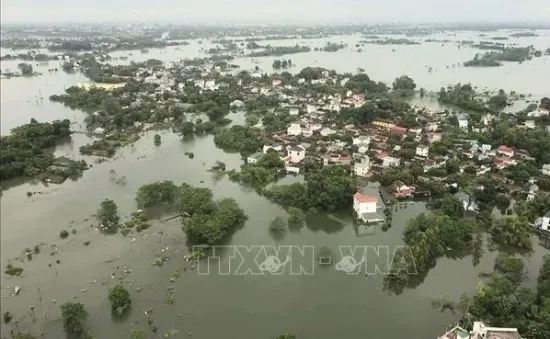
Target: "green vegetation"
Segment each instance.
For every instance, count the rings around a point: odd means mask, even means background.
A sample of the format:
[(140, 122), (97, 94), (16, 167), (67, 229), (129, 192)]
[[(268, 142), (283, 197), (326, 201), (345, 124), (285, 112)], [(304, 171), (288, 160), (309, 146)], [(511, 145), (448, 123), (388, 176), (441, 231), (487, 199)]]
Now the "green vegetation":
[(360, 44), (366, 44), (385, 45), (418, 45), (421, 43), (412, 40), (400, 38), (401, 39), (386, 38), (385, 39), (381, 39), (363, 40), (359, 41)]
[(289, 60), (284, 60), (284, 59), (282, 60), (275, 60), (273, 63), (272, 67), (275, 69), (284, 69), (292, 67), (292, 62), (289, 58)]
[(34, 74), (33, 68), (32, 65), (31, 65), (27, 63), (20, 63), (19, 62), (18, 67), (20, 70), (22, 75), (25, 76), (29, 76)]
[[(413, 279), (416, 275), (415, 273), (422, 275), (426, 274), (428, 270), (434, 266), (437, 258), (443, 255), (452, 253), (458, 251), (469, 249), (472, 238), (472, 223), (461, 217), (458, 218), (447, 215), (443, 212), (426, 215), (422, 214), (407, 222), (404, 234), (404, 241), (408, 248), (406, 249), (398, 249), (393, 259), (390, 274), (385, 277), (384, 284), (386, 288), (395, 291), (399, 291)], [(451, 209), (454, 215), (454, 209)]]
[(19, 276), (22, 274), (23, 270), (23, 268), (17, 267), (11, 264), (8, 264), (6, 268), (5, 273), (11, 276)]
[(294, 207), (289, 207), (288, 210), (289, 215), (287, 223), (288, 223), (288, 227), (293, 230), (297, 230), (303, 227), (305, 222), (306, 216), (306, 215), (301, 209)]
[(347, 46), (346, 45), (341, 43), (337, 43), (327, 42), (328, 43), (324, 46), (320, 48), (315, 48), (316, 51), (332, 52), (336, 52), (341, 49), (343, 49)]
[(215, 133), (214, 138), (214, 142), (218, 148), (220, 148), (226, 151), (233, 151), (240, 152), (242, 156), (247, 156), (258, 151), (264, 144), (261, 130), (251, 127), (244, 127), (239, 125), (235, 125), (228, 129), (222, 129)]
[(85, 161), (75, 161), (62, 157), (56, 159), (50, 151), (47, 152), (46, 149), (53, 147), (58, 140), (70, 136), (70, 120), (56, 121), (49, 123), (39, 123), (35, 120), (31, 118), (31, 122), (13, 129), (10, 135), (1, 137), (0, 148), (0, 176), (1, 180), (5, 180), (20, 177), (36, 177), (44, 179), (50, 179), (56, 183), (61, 183), (68, 177), (80, 174), (83, 170), (87, 169), (87, 165)]
[(89, 334), (87, 329), (85, 325), (85, 322), (89, 314), (82, 303), (74, 302), (68, 302), (64, 304), (60, 305), (63, 327), (68, 336), (72, 338), (79, 339), (89, 338)]
[(239, 172), (232, 170), (228, 172), (229, 179), (236, 182), (239, 182), (245, 185), (256, 189), (260, 191), (268, 184), (276, 181), (280, 178), (285, 175), (283, 161), (277, 152), (272, 149), (265, 154), (263, 154), (259, 160), (254, 164), (245, 164), (241, 165), (241, 171)]
[(501, 219), (493, 221), (493, 222), (488, 231), (496, 242), (507, 245), (511, 245), (520, 248), (531, 250), (532, 248), (532, 244), (531, 237), (532, 227), (529, 223), (526, 218), (515, 216), (506, 216)]
[(137, 328), (133, 330), (130, 335), (130, 339), (145, 339), (146, 337), (145, 332), (144, 330), (140, 328)]
[(159, 134), (155, 134), (154, 137), (154, 145), (158, 147), (159, 146), (161, 145), (161, 136)]
[(271, 222), (269, 226), (269, 232), (272, 234), (277, 235), (281, 235), (285, 233), (287, 229), (287, 224), (283, 217), (277, 216)]
[(108, 298), (110, 302), (113, 313), (122, 314), (128, 310), (131, 306), (132, 302), (131, 301), (130, 295), (128, 291), (124, 286), (120, 285), (116, 285), (116, 286), (110, 289), (109, 290)]
[(297, 183), (289, 185), (277, 185), (273, 186), (265, 192), (266, 196), (271, 200), (285, 207), (295, 207), (304, 210), (308, 210), (313, 207), (320, 211), (333, 211), (347, 209), (352, 203), (352, 196), (355, 191), (353, 181), (348, 171), (344, 166), (335, 166), (324, 167), (319, 170), (312, 170), (305, 173), (305, 183)]
[(59, 235), (61, 239), (65, 239), (69, 237), (69, 232), (67, 230), (63, 230), (59, 233), (61, 234)]
[(3, 320), (5, 324), (6, 324), (10, 323), (13, 318), (13, 316), (9, 311), (5, 311), (3, 314)]
[(96, 215), (96, 217), (100, 224), (100, 229), (105, 232), (109, 234), (116, 233), (119, 225), (120, 218), (118, 215), (117, 204), (112, 200), (106, 199), (100, 203), (100, 207)]
[(447, 308), (453, 311), (459, 308), (461, 316), (459, 320), (460, 324), (465, 327), (471, 327), (473, 320), (482, 320), (487, 324), (497, 327), (507, 327), (517, 328), (522, 337), (536, 339), (547, 339), (550, 332), (550, 256), (546, 255), (543, 259), (543, 263), (538, 276), (536, 290), (532, 290), (523, 286), (526, 279), (526, 268), (522, 259), (500, 253), (495, 261), (494, 270), (489, 279), (478, 286), (476, 294), (472, 297), (463, 294), (458, 303), (449, 300), (443, 303), (442, 310)]
[(274, 47), (267, 45), (263, 51), (252, 52), (246, 56), (251, 57), (257, 57), (278, 56), (282, 56), (288, 54), (294, 54), (299, 53), (310, 52), (312, 48), (305, 46), (301, 46), (297, 45), (293, 46), (280, 46)]
[(456, 106), (460, 108), (472, 111), (481, 113), (490, 111), (485, 102), (485, 101), (479, 98), (479, 94), (474, 90), (470, 84), (456, 84), (454, 87), (450, 86), (446, 88), (442, 88), (438, 94), (438, 100), (442, 103)]
[(280, 335), (275, 338), (277, 339), (297, 339), (296, 335), (288, 333), (286, 333), (281, 335)]
[(171, 181), (166, 181), (160, 182), (143, 185), (137, 191), (135, 199), (139, 208), (146, 208), (161, 204), (173, 204), (178, 197), (178, 187)]
[(204, 244), (213, 245), (219, 243), (237, 229), (243, 226), (247, 218), (242, 210), (234, 199), (226, 198), (215, 201), (213, 199), (212, 190), (205, 188), (196, 188), (183, 183), (180, 190), (180, 212), (185, 215), (183, 228), (189, 240), (195, 244)]
[(523, 62), (531, 59), (534, 52), (534, 47), (530, 46), (525, 48), (515, 47), (509, 47), (503, 48), (498, 51), (494, 52), (488, 52), (482, 55), (477, 54), (473, 60), (468, 61), (464, 63), (464, 66), (469, 67), (494, 67), (501, 66), (503, 61), (506, 62)]
[(12, 339), (37, 339), (36, 336), (32, 335), (28, 333), (17, 333), (12, 336)]

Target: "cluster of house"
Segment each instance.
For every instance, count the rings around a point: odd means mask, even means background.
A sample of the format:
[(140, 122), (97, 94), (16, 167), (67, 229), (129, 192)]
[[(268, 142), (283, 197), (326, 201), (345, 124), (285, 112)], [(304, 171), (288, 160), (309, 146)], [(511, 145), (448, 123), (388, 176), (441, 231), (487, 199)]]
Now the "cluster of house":
[(472, 331), (468, 331), (457, 325), (443, 335), (437, 338), (440, 339), (523, 339), (516, 328), (510, 328), (490, 327), (486, 326), (483, 322), (474, 322)]

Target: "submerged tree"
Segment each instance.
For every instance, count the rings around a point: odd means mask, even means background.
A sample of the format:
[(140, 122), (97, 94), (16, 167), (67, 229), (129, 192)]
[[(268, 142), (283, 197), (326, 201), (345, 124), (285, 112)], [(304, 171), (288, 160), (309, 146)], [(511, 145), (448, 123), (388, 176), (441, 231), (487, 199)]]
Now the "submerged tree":
[(113, 200), (106, 199), (101, 202), (99, 210), (98, 210), (96, 218), (97, 218), (101, 225), (101, 229), (109, 233), (115, 233), (119, 224), (120, 218), (118, 215), (117, 206)]
[(64, 330), (70, 336), (74, 338), (85, 338), (87, 335), (87, 330), (85, 324), (85, 322), (89, 314), (82, 303), (68, 302), (60, 306)]
[(156, 146), (160, 146), (161, 142), (161, 136), (159, 134), (155, 134), (154, 137), (154, 145)]
[(111, 303), (112, 311), (117, 313), (122, 314), (131, 307), (131, 300), (130, 295), (128, 291), (123, 285), (117, 285), (109, 290), (108, 298)]

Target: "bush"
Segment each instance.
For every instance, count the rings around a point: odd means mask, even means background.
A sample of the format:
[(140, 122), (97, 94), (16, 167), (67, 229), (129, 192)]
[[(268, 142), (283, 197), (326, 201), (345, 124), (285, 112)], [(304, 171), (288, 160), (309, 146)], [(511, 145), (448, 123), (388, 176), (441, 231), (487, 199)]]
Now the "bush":
[(69, 237), (69, 232), (66, 230), (62, 230), (60, 233), (60, 237), (61, 239), (65, 239)]
[(117, 285), (109, 290), (108, 298), (111, 303), (112, 311), (121, 314), (123, 313), (131, 307), (131, 302), (130, 295), (128, 291), (123, 285)]
[(286, 224), (285, 220), (281, 217), (277, 215), (271, 222), (269, 226), (269, 232), (273, 234), (281, 234), (285, 232), (286, 230)]

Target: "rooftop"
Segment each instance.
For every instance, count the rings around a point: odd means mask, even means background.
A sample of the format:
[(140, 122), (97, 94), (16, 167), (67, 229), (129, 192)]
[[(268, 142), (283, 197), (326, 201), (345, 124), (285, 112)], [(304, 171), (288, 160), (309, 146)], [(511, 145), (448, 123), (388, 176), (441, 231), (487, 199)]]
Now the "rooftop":
[(361, 203), (366, 202), (377, 202), (377, 198), (374, 196), (369, 195), (365, 195), (359, 192), (358, 192), (353, 195), (354, 199)]

